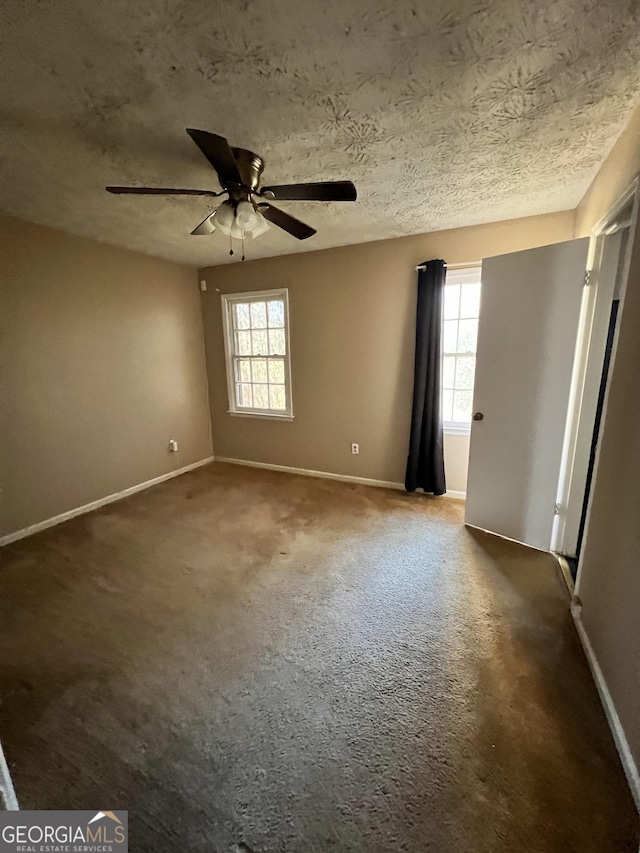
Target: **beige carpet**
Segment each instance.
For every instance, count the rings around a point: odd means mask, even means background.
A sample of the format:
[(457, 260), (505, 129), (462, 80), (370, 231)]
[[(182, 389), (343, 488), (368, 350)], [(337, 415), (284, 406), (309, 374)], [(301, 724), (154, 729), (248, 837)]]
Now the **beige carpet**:
[(23, 808), (129, 809), (131, 851), (257, 851), (321, 851), (469, 853), (637, 853), (637, 817), (598, 698), (569, 615), (566, 591), (551, 557), (463, 528), (461, 503), (229, 466), (217, 463), (2, 549), (2, 597), (0, 734)]

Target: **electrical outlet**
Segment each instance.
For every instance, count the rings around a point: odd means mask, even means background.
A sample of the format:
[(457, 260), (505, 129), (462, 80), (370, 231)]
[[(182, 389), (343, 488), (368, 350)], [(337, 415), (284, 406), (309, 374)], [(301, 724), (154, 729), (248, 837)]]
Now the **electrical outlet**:
[(178, 444), (177, 440), (170, 440), (169, 443), (169, 450), (172, 452), (177, 452), (178, 450)]
[(352, 454), (357, 455), (359, 454), (359, 444), (357, 443), (352, 443), (351, 448), (351, 450)]

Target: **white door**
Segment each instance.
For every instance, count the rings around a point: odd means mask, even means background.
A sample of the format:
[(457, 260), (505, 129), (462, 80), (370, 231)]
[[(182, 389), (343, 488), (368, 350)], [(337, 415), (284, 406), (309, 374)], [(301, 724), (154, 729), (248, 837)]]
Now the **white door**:
[(478, 337), (474, 398), (465, 522), (542, 550), (550, 550), (580, 310), (586, 267), (589, 238), (582, 239), (486, 259), (482, 266), (482, 290)]

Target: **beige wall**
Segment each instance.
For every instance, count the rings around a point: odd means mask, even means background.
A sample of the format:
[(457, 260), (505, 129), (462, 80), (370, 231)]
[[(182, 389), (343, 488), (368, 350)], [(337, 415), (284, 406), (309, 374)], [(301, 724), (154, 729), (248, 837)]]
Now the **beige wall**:
[[(621, 721), (637, 766), (640, 762), (640, 442), (637, 437), (640, 409), (640, 235), (636, 235), (630, 273), (619, 328), (618, 346), (612, 371), (587, 535), (583, 549), (578, 589), (583, 606), (583, 622)], [(607, 212), (640, 168), (640, 109), (609, 156), (577, 211), (577, 234), (585, 234)]]
[[(451, 264), (478, 261), (485, 257), (572, 238), (573, 212), (560, 213), (297, 255), (291, 255), (205, 269), (200, 274), (209, 283), (203, 302), (215, 454), (221, 456), (395, 482), (404, 482), (411, 407), (416, 299), (416, 263), (439, 256)], [(219, 293), (259, 290), (276, 287), (289, 288), (294, 415), (293, 423), (229, 416)], [(448, 489), (465, 491), (468, 438), (448, 435), (446, 449)], [(351, 442), (360, 443), (360, 456), (350, 454)]]
[(624, 191), (632, 179), (640, 170), (640, 107), (633, 114), (628, 124), (610, 153), (575, 212), (575, 237), (587, 236), (595, 224), (608, 212)]
[[(0, 535), (10, 533), (211, 455), (211, 444), (201, 317), (196, 270), (6, 217), (0, 216), (0, 332), (2, 436)], [(170, 438), (179, 439), (180, 453), (171, 455), (166, 447)]]

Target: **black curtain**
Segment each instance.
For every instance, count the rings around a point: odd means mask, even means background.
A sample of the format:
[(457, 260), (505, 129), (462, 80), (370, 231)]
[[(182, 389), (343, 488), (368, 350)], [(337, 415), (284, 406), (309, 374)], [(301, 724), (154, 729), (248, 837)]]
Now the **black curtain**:
[(415, 363), (413, 401), (410, 442), (405, 481), (406, 490), (412, 492), (419, 488), (438, 496), (446, 492), (443, 450), (443, 432), (441, 404), (442, 337), (443, 301), (446, 269), (444, 260), (431, 260), (419, 266), (418, 282)]

